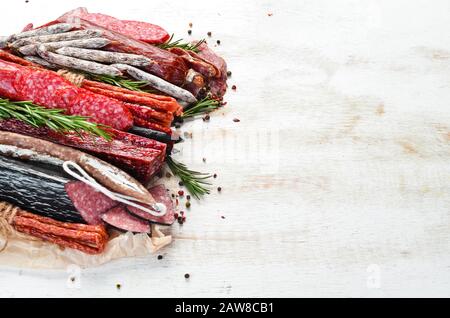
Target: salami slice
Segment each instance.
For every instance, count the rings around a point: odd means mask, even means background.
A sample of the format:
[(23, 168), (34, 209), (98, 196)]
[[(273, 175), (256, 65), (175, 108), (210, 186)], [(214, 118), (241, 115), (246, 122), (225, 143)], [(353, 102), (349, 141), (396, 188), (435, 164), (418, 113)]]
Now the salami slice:
[(132, 215), (127, 211), (125, 207), (121, 206), (118, 206), (108, 211), (101, 216), (104, 222), (119, 229), (136, 233), (150, 233), (151, 230), (150, 225), (147, 221), (143, 220)]
[(149, 189), (149, 191), (152, 195), (157, 203), (161, 203), (165, 205), (167, 209), (167, 213), (165, 215), (158, 217), (154, 216), (139, 209), (131, 206), (127, 206), (127, 210), (136, 215), (144, 219), (152, 222), (166, 225), (170, 225), (174, 223), (175, 219), (174, 215), (175, 211), (172, 200), (168, 194), (167, 190), (164, 185), (158, 185)]
[(118, 205), (118, 203), (84, 183), (79, 181), (73, 181), (65, 184), (65, 189), (70, 199), (85, 221), (91, 225), (98, 225), (103, 224), (101, 217), (101, 215), (114, 207)]

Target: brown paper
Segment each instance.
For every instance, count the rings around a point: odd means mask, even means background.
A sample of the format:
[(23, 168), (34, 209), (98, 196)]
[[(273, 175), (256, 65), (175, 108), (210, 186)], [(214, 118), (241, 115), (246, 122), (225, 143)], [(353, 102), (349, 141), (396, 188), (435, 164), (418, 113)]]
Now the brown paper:
[[(67, 248), (62, 248), (57, 245), (38, 240), (32, 241), (16, 236), (9, 237), (7, 247), (0, 254), (0, 266), (7, 266), (25, 268), (56, 269), (64, 269), (71, 265), (76, 265), (82, 268), (93, 267), (100, 265), (119, 258), (144, 256), (155, 252), (171, 243), (173, 237), (164, 235), (156, 225), (152, 225), (152, 235), (150, 238), (147, 234), (117, 233), (113, 233), (103, 253), (98, 255), (91, 255), (75, 250)], [(0, 238), (0, 246), (3, 246), (4, 240)]]

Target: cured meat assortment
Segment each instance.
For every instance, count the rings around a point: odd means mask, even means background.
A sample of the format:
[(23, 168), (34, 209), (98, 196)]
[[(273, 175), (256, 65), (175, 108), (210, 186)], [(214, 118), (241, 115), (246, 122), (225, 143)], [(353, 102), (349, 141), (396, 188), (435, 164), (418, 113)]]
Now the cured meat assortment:
[(184, 211), (179, 217), (173, 201), (175, 197), (163, 184), (156, 184), (158, 174), (166, 163), (174, 174), (181, 169), (183, 176), (191, 174), (197, 185), (186, 189), (200, 189), (201, 194), (210, 193), (202, 187), (207, 176), (187, 169), (183, 164), (173, 168), (175, 163), (170, 157), (173, 145), (181, 140), (178, 134), (172, 127), (195, 115), (206, 113), (220, 106), (227, 87), (227, 65), (224, 59), (213, 52), (203, 40), (179, 45), (162, 27), (143, 21), (124, 20), (101, 13), (91, 13), (85, 8), (76, 8), (39, 27), (29, 24), (16, 33), (0, 39), (0, 216), (16, 231), (34, 238), (90, 254), (103, 253), (109, 238), (108, 232), (112, 229), (152, 235), (152, 224), (170, 226), (177, 220), (181, 225), (184, 221)]

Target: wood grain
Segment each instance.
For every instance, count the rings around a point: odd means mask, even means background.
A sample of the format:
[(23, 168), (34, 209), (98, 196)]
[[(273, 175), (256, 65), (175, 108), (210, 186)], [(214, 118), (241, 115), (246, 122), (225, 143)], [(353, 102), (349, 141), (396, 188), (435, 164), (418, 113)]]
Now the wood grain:
[[(222, 186), (221, 194), (215, 191), (203, 201), (194, 203), (184, 227), (174, 226), (175, 243), (164, 251), (164, 260), (157, 261), (156, 254), (145, 258), (123, 260), (80, 272), (79, 289), (67, 284), (69, 273), (62, 271), (35, 271), (3, 268), (0, 272), (0, 296), (123, 296), (197, 296), (201, 297), (262, 296), (338, 296), (343, 297), (450, 296), (450, 219), (449, 215), (450, 197), (450, 114), (448, 110), (450, 95), (450, 7), (449, 1), (267, 1), (253, 1), (128, 1), (125, 7), (99, 1), (89, 1), (89, 9), (125, 18), (146, 20), (163, 26), (178, 36), (187, 38), (188, 23), (193, 22), (193, 37), (200, 39), (210, 30), (214, 36), (207, 41), (226, 58), (233, 73), (229, 83), (238, 89), (227, 94), (228, 106), (212, 115), (210, 122), (196, 121), (184, 127), (193, 137), (180, 146), (178, 158), (198, 170), (218, 173), (213, 187)], [(59, 2), (36, 0), (29, 3), (8, 3), (5, 9), (12, 13), (0, 21), (2, 32), (6, 34), (17, 31), (28, 22), (43, 23), (78, 5), (87, 5), (86, 1)], [(188, 282), (184, 278), (185, 272), (192, 274)], [(116, 283), (123, 284), (119, 292), (115, 287)], [(213, 45), (220, 38), (221, 46)]]

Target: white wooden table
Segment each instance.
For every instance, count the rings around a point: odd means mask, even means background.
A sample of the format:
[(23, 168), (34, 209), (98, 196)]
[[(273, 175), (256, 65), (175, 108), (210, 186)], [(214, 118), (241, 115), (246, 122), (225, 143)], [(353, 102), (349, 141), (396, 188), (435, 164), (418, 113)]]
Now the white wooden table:
[[(30, 0), (5, 2), (0, 23), (2, 34), (14, 33), (29, 22), (43, 23), (76, 6), (87, 6), (91, 11), (160, 24), (178, 36), (187, 38), (188, 23), (193, 22), (193, 37), (202, 38), (210, 30), (213, 34), (210, 44), (220, 38), (221, 44), (215, 49), (226, 58), (233, 73), (229, 85), (237, 84), (237, 91), (227, 93), (228, 106), (213, 115), (209, 124), (200, 120), (182, 128), (194, 135), (180, 147), (180, 158), (194, 168), (219, 174), (213, 187), (222, 186), (222, 194), (215, 192), (200, 203), (194, 203), (184, 227), (174, 226), (175, 242), (163, 251), (164, 260), (157, 260), (155, 255), (143, 258), (122, 260), (80, 272), (80, 288), (68, 288), (66, 271), (43, 271), (2, 268), (0, 272), (0, 296), (95, 296), (200, 296), (334, 296), (357, 297), (400, 296), (450, 296), (450, 112), (450, 2), (445, 0), (424, 1), (139, 1), (114, 2), (108, 1), (57, 1)], [(184, 279), (185, 272), (191, 274), (189, 281)], [(116, 283), (123, 284), (119, 292)]]

